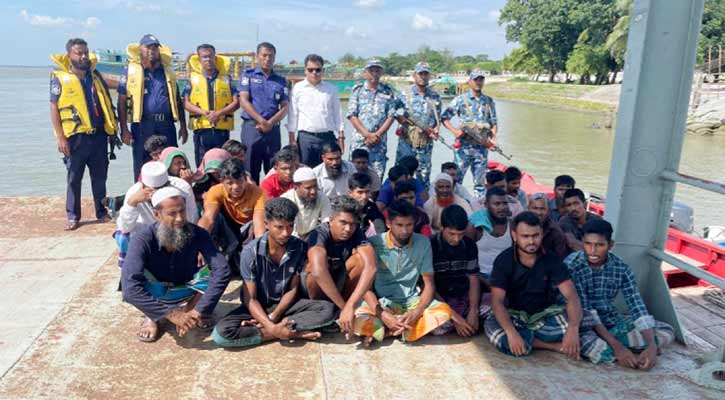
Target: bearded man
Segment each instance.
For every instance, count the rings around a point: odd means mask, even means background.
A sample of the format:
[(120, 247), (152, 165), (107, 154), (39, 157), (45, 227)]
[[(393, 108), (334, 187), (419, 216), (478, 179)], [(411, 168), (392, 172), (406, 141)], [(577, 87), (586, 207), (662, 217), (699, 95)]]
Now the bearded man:
[(321, 146), (322, 159), (323, 163), (314, 168), (313, 170), (317, 179), (319, 188), (330, 200), (348, 193), (348, 180), (356, 171), (354, 165), (347, 161), (342, 160), (342, 150), (336, 142), (326, 142)]
[[(122, 285), (123, 299), (142, 312), (145, 318), (137, 334), (139, 341), (152, 342), (160, 338), (159, 321), (166, 320), (175, 325), (178, 335), (183, 336), (192, 328), (210, 329), (211, 325), (210, 317), (230, 279), (231, 273), (225, 257), (218, 252), (210, 236), (204, 229), (190, 223), (186, 219), (186, 205), (182, 193), (174, 187), (164, 187), (154, 192), (151, 201), (157, 222), (139, 227), (132, 235), (122, 273)], [(202, 267), (197, 264), (199, 252), (208, 264)]]
[(426, 201), (423, 207), (429, 218), (433, 232), (438, 232), (442, 229), (441, 220), (441, 214), (443, 209), (453, 204), (457, 204), (463, 208), (470, 217), (472, 210), (468, 202), (453, 192), (453, 180), (449, 174), (445, 173), (441, 173), (434, 179), (434, 195)]

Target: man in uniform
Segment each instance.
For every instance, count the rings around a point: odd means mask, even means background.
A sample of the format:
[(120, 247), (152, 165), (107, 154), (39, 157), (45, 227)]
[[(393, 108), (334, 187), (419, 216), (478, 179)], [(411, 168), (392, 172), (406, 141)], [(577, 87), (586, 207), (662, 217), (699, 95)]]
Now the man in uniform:
[(242, 142), (248, 147), (248, 153), (245, 160), (245, 169), (250, 172), (252, 179), (259, 184), (260, 180), (260, 170), (264, 164), (265, 173), (271, 169), (272, 165), (271, 161), (273, 157), (281, 148), (281, 140), (279, 123), (286, 116), (288, 103), (288, 91), (287, 80), (273, 71), (276, 49), (271, 43), (263, 42), (257, 46), (257, 67), (245, 70), (240, 80), (239, 95), (240, 104), (243, 110), (242, 116), (243, 122), (241, 136)]
[[(485, 77), (479, 69), (475, 69), (470, 74), (468, 84), (471, 90), (454, 98), (441, 116), (444, 126), (450, 130), (456, 137), (460, 144), (454, 153), (454, 158), (459, 167), (460, 173), (457, 177), (457, 182), (460, 186), (469, 167), (471, 167), (473, 177), (475, 197), (482, 197), (484, 193), (484, 177), (487, 170), (487, 161), (488, 149), (496, 146), (497, 121), (495, 105), (494, 100), (482, 93)], [(488, 135), (488, 139), (483, 142), (471, 140), (470, 136), (464, 133), (464, 128), (474, 129)], [(463, 123), (462, 127), (454, 127), (450, 120), (455, 116), (459, 117)]]
[[(400, 103), (405, 111), (404, 116), (397, 118), (401, 124), (401, 134), (396, 153), (396, 163), (400, 162), (401, 158), (408, 156), (413, 156), (419, 161), (419, 166), (416, 175), (428, 191), (430, 185), (431, 159), (434, 139), (438, 137), (440, 128), (438, 122), (441, 110), (440, 95), (429, 87), (430, 71), (427, 62), (418, 62), (413, 77), (415, 84), (401, 94)], [(430, 131), (423, 131), (422, 127)]]
[[(188, 135), (185, 115), (176, 81), (176, 76), (171, 64), (171, 49), (162, 45), (154, 35), (146, 34), (141, 39), (138, 44), (132, 43), (127, 46), (129, 64), (118, 85), (118, 112), (123, 142), (129, 146), (133, 141), (133, 152), (134, 182), (139, 175), (142, 164), (152, 159), (143, 147), (147, 138), (155, 134), (166, 135), (169, 146), (177, 146), (175, 121), (180, 123), (178, 134), (182, 144), (186, 142)], [(127, 123), (129, 115), (131, 119), (131, 131), (129, 132)]]
[(106, 184), (108, 165), (107, 141), (117, 133), (117, 121), (112, 107), (111, 98), (105, 82), (101, 76), (95, 69), (96, 56), (90, 56), (86, 41), (77, 38), (68, 40), (66, 45), (67, 55), (56, 54), (51, 56), (58, 68), (51, 73), (50, 98), (51, 119), (57, 142), (58, 151), (64, 155), (63, 160), (67, 170), (67, 193), (66, 202), (67, 222), (64, 229), (68, 231), (78, 229), (81, 213), (81, 185), (85, 167), (89, 167), (96, 217), (100, 222), (110, 219), (102, 201), (106, 194)]
[(372, 59), (367, 62), (364, 74), (366, 82), (356, 85), (353, 89), (349, 99), (347, 116), (355, 130), (350, 148), (351, 151), (362, 147), (368, 151), (370, 165), (382, 180), (386, 169), (387, 157), (387, 132), (393, 122), (396, 110), (396, 102), (393, 90), (390, 86), (379, 81), (384, 71), (379, 59)]
[(190, 79), (184, 90), (184, 107), (190, 114), (190, 126), (194, 132), (195, 163), (198, 168), (206, 151), (213, 148), (220, 148), (229, 138), (230, 131), (234, 129), (234, 112), (239, 107), (238, 92), (229, 75), (231, 64), (231, 60), (227, 57), (216, 55), (214, 46), (207, 44), (203, 44), (197, 47), (197, 53), (188, 60), (188, 69), (190, 73)]

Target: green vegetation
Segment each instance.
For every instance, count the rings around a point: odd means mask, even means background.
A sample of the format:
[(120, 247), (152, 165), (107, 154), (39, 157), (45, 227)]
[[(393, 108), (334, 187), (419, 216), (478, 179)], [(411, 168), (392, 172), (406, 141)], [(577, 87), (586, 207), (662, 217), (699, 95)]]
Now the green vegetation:
[[(551, 83), (557, 73), (567, 73), (567, 83), (571, 74), (576, 74), (582, 84), (605, 84), (615, 81), (617, 73), (623, 68), (632, 0), (508, 0), (501, 13), (498, 23), (506, 26), (506, 40), (522, 44), (503, 59), (503, 69), (515, 72), (521, 72), (538, 76), (547, 74)], [(704, 61), (710, 46), (714, 46), (713, 57), (718, 57), (718, 45), (725, 45), (725, 0), (706, 0), (698, 52), (698, 61)]]
[[(414, 53), (403, 55), (396, 53), (391, 53), (387, 56), (381, 56), (379, 58), (387, 74), (394, 75), (401, 75), (406, 71), (413, 70), (417, 62), (422, 61), (427, 61), (433, 73), (441, 73), (459, 71), (468, 71), (477, 68), (487, 71), (493, 74), (500, 74), (502, 70), (501, 65), (501, 61), (490, 61), (487, 54), (455, 56), (452, 51), (446, 49), (442, 50), (435, 50), (425, 46)], [(363, 68), (367, 60), (362, 57), (358, 57), (350, 53), (347, 53), (337, 60), (342, 66)]]
[(535, 82), (522, 82), (516, 79), (513, 79), (507, 82), (498, 82), (485, 84), (484, 92), (496, 100), (506, 100), (540, 104), (550, 106), (588, 111), (605, 112), (613, 111), (615, 107), (609, 104), (581, 100), (582, 96), (591, 92), (598, 88), (592, 85), (562, 84)]

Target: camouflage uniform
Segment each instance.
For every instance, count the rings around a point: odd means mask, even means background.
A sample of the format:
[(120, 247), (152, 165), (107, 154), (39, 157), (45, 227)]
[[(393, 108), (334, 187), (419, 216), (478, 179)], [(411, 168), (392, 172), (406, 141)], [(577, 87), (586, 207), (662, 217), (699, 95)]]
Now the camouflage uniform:
[[(462, 123), (471, 122), (477, 122), (488, 123), (493, 128), (497, 123), (495, 104), (491, 98), (483, 94), (477, 99), (470, 89), (469, 91), (454, 98), (442, 114), (441, 120), (449, 120), (456, 116), (460, 118)], [(456, 182), (460, 185), (470, 165), (474, 184), (474, 195), (478, 197), (483, 196), (485, 189), (484, 182), (487, 169), (487, 160), (488, 150), (481, 144), (474, 144), (462, 138), (460, 148), (454, 151), (454, 159), (459, 169)]]
[[(387, 84), (380, 82), (376, 91), (368, 89), (368, 83), (364, 82), (356, 85), (352, 90), (348, 104), (347, 118), (357, 117), (365, 128), (372, 133), (378, 130), (388, 118), (395, 117), (397, 103), (393, 89)], [(378, 174), (381, 180), (386, 169), (387, 155), (387, 133), (382, 135), (379, 142), (371, 148), (364, 143), (364, 138), (359, 132), (353, 132), (349, 155), (354, 149), (363, 148), (369, 152), (369, 164)]]
[[(402, 93), (400, 97), (400, 105), (405, 111), (405, 115), (412, 120), (422, 126), (429, 128), (435, 128), (437, 124), (436, 117), (436, 112), (440, 117), (441, 109), (440, 95), (430, 88), (426, 88), (426, 94), (421, 96), (414, 84), (409, 90)], [(396, 155), (396, 163), (402, 158), (408, 156), (415, 156), (419, 163), (419, 168), (415, 176), (423, 183), (427, 191), (430, 185), (431, 162), (433, 145), (432, 139), (425, 146), (416, 149), (406, 138), (402, 137), (399, 140)]]

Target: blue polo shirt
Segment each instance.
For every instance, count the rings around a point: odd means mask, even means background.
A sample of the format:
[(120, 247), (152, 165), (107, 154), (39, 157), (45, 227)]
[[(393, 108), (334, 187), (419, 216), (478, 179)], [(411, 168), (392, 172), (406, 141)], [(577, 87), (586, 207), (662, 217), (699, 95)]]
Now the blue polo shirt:
[[(104, 117), (99, 97), (94, 87), (91, 72), (89, 69), (84, 79), (79, 79), (83, 90), (92, 126), (96, 129), (102, 129), (104, 125)], [(57, 76), (51, 80), (50, 87), (50, 102), (57, 103), (62, 93), (62, 86)]]
[[(164, 69), (161, 65), (153, 70), (144, 68), (144, 85), (143, 108), (143, 115), (158, 114), (172, 115), (170, 101)], [(127, 95), (127, 89), (126, 85), (127, 79), (127, 68), (119, 81), (117, 90), (119, 95)]]
[[(204, 75), (207, 81), (208, 88), (209, 88), (208, 92), (209, 110), (214, 110), (214, 87), (216, 79), (218, 78), (219, 72), (217, 69), (211, 76)], [(191, 93), (191, 82), (188, 80), (183, 91), (182, 97), (189, 97)], [(234, 97), (238, 95), (238, 89), (234, 82), (230, 82), (230, 86), (231, 94)]]
[[(250, 101), (257, 112), (265, 119), (270, 119), (279, 111), (281, 104), (288, 101), (288, 90), (287, 81), (283, 76), (279, 75), (272, 71), (269, 77), (265, 76), (260, 67), (253, 69), (249, 69), (245, 70), (240, 80), (238, 91), (249, 93)], [(242, 114), (243, 119), (248, 120), (252, 119), (245, 110)]]
[[(381, 188), (378, 196), (377, 201), (384, 203), (387, 207), (394, 199), (394, 191), (389, 180), (390, 179), (386, 179)], [(424, 203), (423, 201), (422, 194), (426, 191), (422, 184), (417, 178), (410, 179), (415, 185), (416, 207), (422, 207)]]

